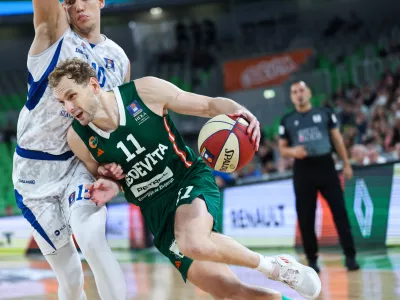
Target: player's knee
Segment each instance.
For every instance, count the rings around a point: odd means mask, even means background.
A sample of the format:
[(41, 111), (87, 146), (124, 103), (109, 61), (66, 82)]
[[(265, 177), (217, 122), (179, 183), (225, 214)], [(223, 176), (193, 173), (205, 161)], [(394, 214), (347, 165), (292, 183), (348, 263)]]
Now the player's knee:
[(220, 300), (234, 300), (245, 299), (241, 296), (243, 296), (241, 292), (242, 289), (240, 281), (235, 285), (230, 284), (228, 285), (223, 285), (223, 288), (219, 288), (212, 292), (211, 294), (215, 299)]
[(195, 260), (203, 260), (208, 258), (212, 256), (213, 254), (213, 247), (210, 246), (206, 239), (199, 239), (193, 238), (195, 239), (189, 238), (191, 239), (178, 240), (177, 238), (177, 244), (181, 253), (186, 256), (191, 258)]

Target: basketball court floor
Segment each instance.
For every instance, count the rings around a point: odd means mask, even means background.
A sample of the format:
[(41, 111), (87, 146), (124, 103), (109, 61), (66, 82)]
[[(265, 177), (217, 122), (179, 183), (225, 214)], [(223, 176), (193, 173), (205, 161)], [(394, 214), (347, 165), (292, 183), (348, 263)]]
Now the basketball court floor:
[[(320, 275), (323, 286), (319, 299), (330, 300), (366, 299), (377, 300), (400, 299), (400, 248), (396, 248), (381, 252), (359, 253), (359, 260), (362, 270), (355, 272), (349, 273), (343, 268), (342, 259), (338, 252), (322, 254), (321, 261), (322, 269)], [(209, 296), (189, 283), (185, 284), (180, 275), (168, 261), (154, 250), (142, 250), (130, 252), (115, 252), (122, 267), (128, 287), (128, 299), (147, 300), (199, 300), (212, 299)], [(1, 253), (0, 258), (0, 299), (28, 300), (57, 299), (57, 282), (54, 275), (42, 256), (32, 256), (27, 258), (19, 254), (9, 254)], [(304, 299), (282, 283), (270, 281), (257, 271), (235, 267), (231, 267), (239, 278), (246, 282), (279, 290), (286, 296), (292, 299)], [(96, 289), (93, 276), (84, 260), (85, 288), (88, 300), (95, 300), (99, 299)], [(299, 258), (292, 250), (287, 252), (277, 251), (272, 252), (268, 251), (261, 252), (265, 254), (287, 253)]]

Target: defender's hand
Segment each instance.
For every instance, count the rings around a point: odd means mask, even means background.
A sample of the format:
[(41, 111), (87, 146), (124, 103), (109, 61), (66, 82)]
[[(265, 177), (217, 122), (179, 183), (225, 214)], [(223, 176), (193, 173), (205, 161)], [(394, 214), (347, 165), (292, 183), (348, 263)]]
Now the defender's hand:
[(89, 198), (99, 206), (103, 205), (109, 201), (111, 201), (114, 197), (118, 195), (119, 191), (119, 187), (118, 186), (114, 181), (103, 178), (101, 178), (96, 181), (96, 182), (89, 184), (86, 185), (85, 188), (89, 192), (85, 193), (85, 198)]
[(124, 178), (126, 176), (124, 175), (122, 167), (118, 164), (114, 163), (110, 163), (108, 164), (102, 165), (98, 167), (98, 171), (99, 175), (110, 178), (114, 180), (120, 180)]
[(239, 110), (229, 116), (237, 117), (241, 117), (247, 121), (249, 122), (247, 133), (250, 137), (254, 146), (256, 151), (258, 151), (259, 147), (260, 139), (261, 135), (260, 128), (260, 124), (256, 117), (250, 112), (246, 110)]

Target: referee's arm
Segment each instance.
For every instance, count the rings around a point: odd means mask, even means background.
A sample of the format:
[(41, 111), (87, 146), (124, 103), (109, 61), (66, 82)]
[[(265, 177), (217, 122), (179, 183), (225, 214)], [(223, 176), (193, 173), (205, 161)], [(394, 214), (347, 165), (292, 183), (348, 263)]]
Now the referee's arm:
[(339, 130), (337, 122), (337, 118), (333, 112), (329, 112), (330, 116), (328, 125), (330, 129), (331, 137), (334, 146), (337, 152), (341, 158), (343, 162), (343, 174), (347, 180), (351, 179), (353, 175), (353, 173), (349, 159), (347, 153), (344, 143), (343, 138)]
[(279, 127), (279, 140), (278, 145), (280, 154), (282, 157), (291, 158), (302, 159), (306, 157), (307, 155), (307, 151), (306, 151), (304, 146), (300, 146), (290, 147), (289, 144), (290, 137), (288, 133), (284, 123), (285, 123), (283, 118)]

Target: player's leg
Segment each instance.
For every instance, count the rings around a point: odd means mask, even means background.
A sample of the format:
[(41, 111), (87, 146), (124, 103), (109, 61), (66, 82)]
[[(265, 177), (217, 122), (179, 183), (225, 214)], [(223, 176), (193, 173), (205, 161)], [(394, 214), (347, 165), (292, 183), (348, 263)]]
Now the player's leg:
[(76, 299), (83, 300), (87, 299), (83, 290), (84, 280), (80, 257), (71, 237), (69, 242), (59, 249), (50, 254), (44, 256), (55, 273), (59, 284), (58, 294), (59, 300), (72, 300)]
[(303, 296), (313, 299), (319, 295), (321, 287), (321, 283), (317, 274), (314, 270), (299, 263), (295, 259), (288, 255), (284, 255), (269, 257), (261, 255), (248, 249), (229, 237), (212, 231), (214, 219), (208, 211), (205, 201), (197, 197), (191, 204), (184, 204), (178, 207), (175, 216), (175, 234), (176, 242), (180, 252), (185, 256), (192, 258), (193, 260), (210, 261), (252, 268), (256, 269), (264, 273), (269, 279), (281, 281), (287, 284), (298, 292)]
[(101, 299), (114, 300), (126, 299), (127, 292), (125, 280), (120, 266), (107, 242), (105, 231), (106, 225), (107, 211), (105, 206), (98, 207), (92, 202), (84, 198), (85, 185), (93, 181), (93, 178), (84, 167), (81, 163), (76, 170), (69, 186), (66, 190), (63, 203), (70, 206), (69, 210), (70, 214), (69, 222), (77, 242), (89, 265), (94, 275), (98, 291)]
[(85, 300), (86, 296), (83, 290), (83, 286), (84, 280), (80, 258), (71, 238), (71, 231), (57, 199), (51, 197), (44, 199), (33, 199), (25, 198), (15, 189), (16, 201), (24, 216), (30, 223), (34, 229), (33, 236), (41, 251), (55, 273), (59, 284), (58, 293), (59, 300)]
[(335, 170), (333, 170), (334, 172), (327, 176), (325, 184), (321, 188), (321, 193), (325, 198), (330, 206), (334, 221), (340, 238), (340, 242), (344, 253), (346, 257), (346, 267), (350, 270), (358, 270), (359, 266), (355, 259), (356, 253), (353, 236), (352, 235), (351, 228), (348, 216), (346, 209), (345, 204), (343, 193), (337, 174)]
[(293, 180), (296, 199), (296, 209), (300, 231), (303, 243), (303, 248), (310, 266), (312, 266), (319, 273), (319, 268), (317, 264), (318, 252), (318, 245), (315, 230), (315, 220), (317, 197), (317, 189), (316, 184), (311, 181), (310, 179), (304, 178), (304, 174), (301, 176), (295, 175)]
[[(188, 279), (199, 288), (210, 294), (216, 299), (247, 299), (282, 299), (280, 293), (272, 290), (248, 285), (241, 282), (238, 279), (226, 264), (207, 261), (194, 261), (190, 258), (183, 255), (180, 251), (176, 242), (174, 232), (174, 214), (168, 213), (168, 219), (166, 219), (163, 227), (156, 236), (155, 241), (156, 246), (171, 262), (177, 269), (181, 273), (182, 277), (185, 281)], [(157, 213), (152, 217), (156, 217)], [(151, 209), (152, 213), (155, 210)]]
[(212, 295), (216, 300), (245, 300), (249, 299), (256, 300), (282, 300), (282, 296), (280, 292), (270, 289), (249, 285), (241, 282), (228, 266), (228, 265), (219, 263), (204, 261), (193, 261), (189, 268), (187, 275), (188, 280), (196, 286), (206, 292)]

